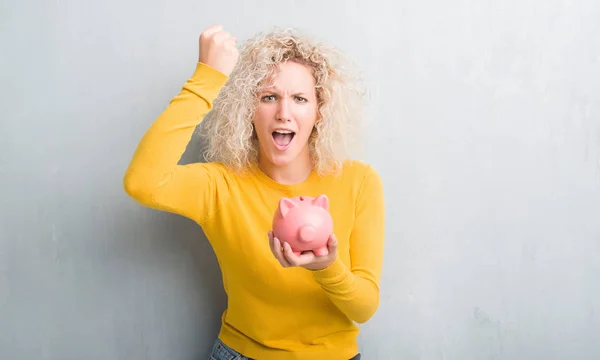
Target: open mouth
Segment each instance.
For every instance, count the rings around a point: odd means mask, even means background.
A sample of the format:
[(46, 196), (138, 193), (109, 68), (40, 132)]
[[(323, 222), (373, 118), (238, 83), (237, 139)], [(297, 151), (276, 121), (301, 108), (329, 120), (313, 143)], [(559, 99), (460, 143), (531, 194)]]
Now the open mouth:
[(277, 130), (272, 133), (272, 134), (274, 142), (276, 146), (279, 150), (284, 150), (288, 148), (295, 135), (295, 133), (291, 131), (287, 130)]

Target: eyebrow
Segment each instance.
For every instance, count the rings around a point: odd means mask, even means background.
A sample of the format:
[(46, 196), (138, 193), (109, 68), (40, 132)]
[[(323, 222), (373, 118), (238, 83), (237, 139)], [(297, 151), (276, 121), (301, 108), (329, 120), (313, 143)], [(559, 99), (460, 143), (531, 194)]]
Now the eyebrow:
[[(279, 93), (282, 91), (273, 85), (270, 86), (262, 88), (260, 92), (262, 95), (262, 93), (275, 92)], [(302, 91), (301, 91), (299, 92), (297, 92), (290, 95), (294, 96), (306, 96), (306, 93)]]

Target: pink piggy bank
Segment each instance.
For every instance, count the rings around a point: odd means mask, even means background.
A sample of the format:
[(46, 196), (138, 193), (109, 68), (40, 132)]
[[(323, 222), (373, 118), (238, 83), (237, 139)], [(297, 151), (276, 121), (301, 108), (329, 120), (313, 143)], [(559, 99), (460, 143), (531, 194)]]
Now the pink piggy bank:
[(300, 255), (302, 251), (312, 251), (318, 256), (323, 256), (328, 254), (327, 244), (330, 237), (333, 232), (333, 220), (328, 210), (329, 202), (326, 195), (320, 195), (315, 198), (307, 196), (302, 196), (290, 198), (283, 198), (279, 201), (279, 205), (273, 219), (273, 235), (279, 239), (282, 243), (287, 242), (290, 246), (295, 254)]

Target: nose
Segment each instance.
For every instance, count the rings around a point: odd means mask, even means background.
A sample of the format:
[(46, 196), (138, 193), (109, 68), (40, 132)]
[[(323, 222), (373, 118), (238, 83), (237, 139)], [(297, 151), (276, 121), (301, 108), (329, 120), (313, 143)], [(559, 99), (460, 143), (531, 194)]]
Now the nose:
[(279, 107), (277, 115), (277, 119), (281, 121), (291, 121), (292, 114), (291, 113), (291, 109), (290, 100), (284, 97), (280, 100), (279, 105)]

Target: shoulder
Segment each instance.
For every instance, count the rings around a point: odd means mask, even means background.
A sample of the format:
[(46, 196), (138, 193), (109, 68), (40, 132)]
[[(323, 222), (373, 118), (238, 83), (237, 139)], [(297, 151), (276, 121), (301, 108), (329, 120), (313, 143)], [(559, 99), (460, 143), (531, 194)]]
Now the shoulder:
[(355, 160), (346, 160), (343, 164), (341, 172), (341, 176), (347, 178), (352, 178), (361, 182), (372, 182), (381, 183), (381, 178), (379, 174), (375, 168), (369, 164), (363, 161)]
[(384, 188), (382, 179), (377, 170), (369, 164), (361, 161), (353, 160), (345, 161), (342, 172), (347, 176), (352, 178), (355, 185), (354, 189), (354, 194), (357, 208), (363, 210), (367, 209), (372, 212), (381, 211), (384, 207)]
[(338, 173), (338, 175), (334, 176), (333, 185), (339, 189), (350, 189), (353, 196), (359, 198), (363, 197), (382, 196), (383, 190), (383, 182), (377, 170), (371, 165), (363, 161), (355, 160), (346, 160)]
[(183, 165), (186, 167), (195, 171), (199, 171), (212, 173), (219, 174), (226, 174), (230, 172), (228, 168), (222, 164), (218, 162), (193, 162)]

